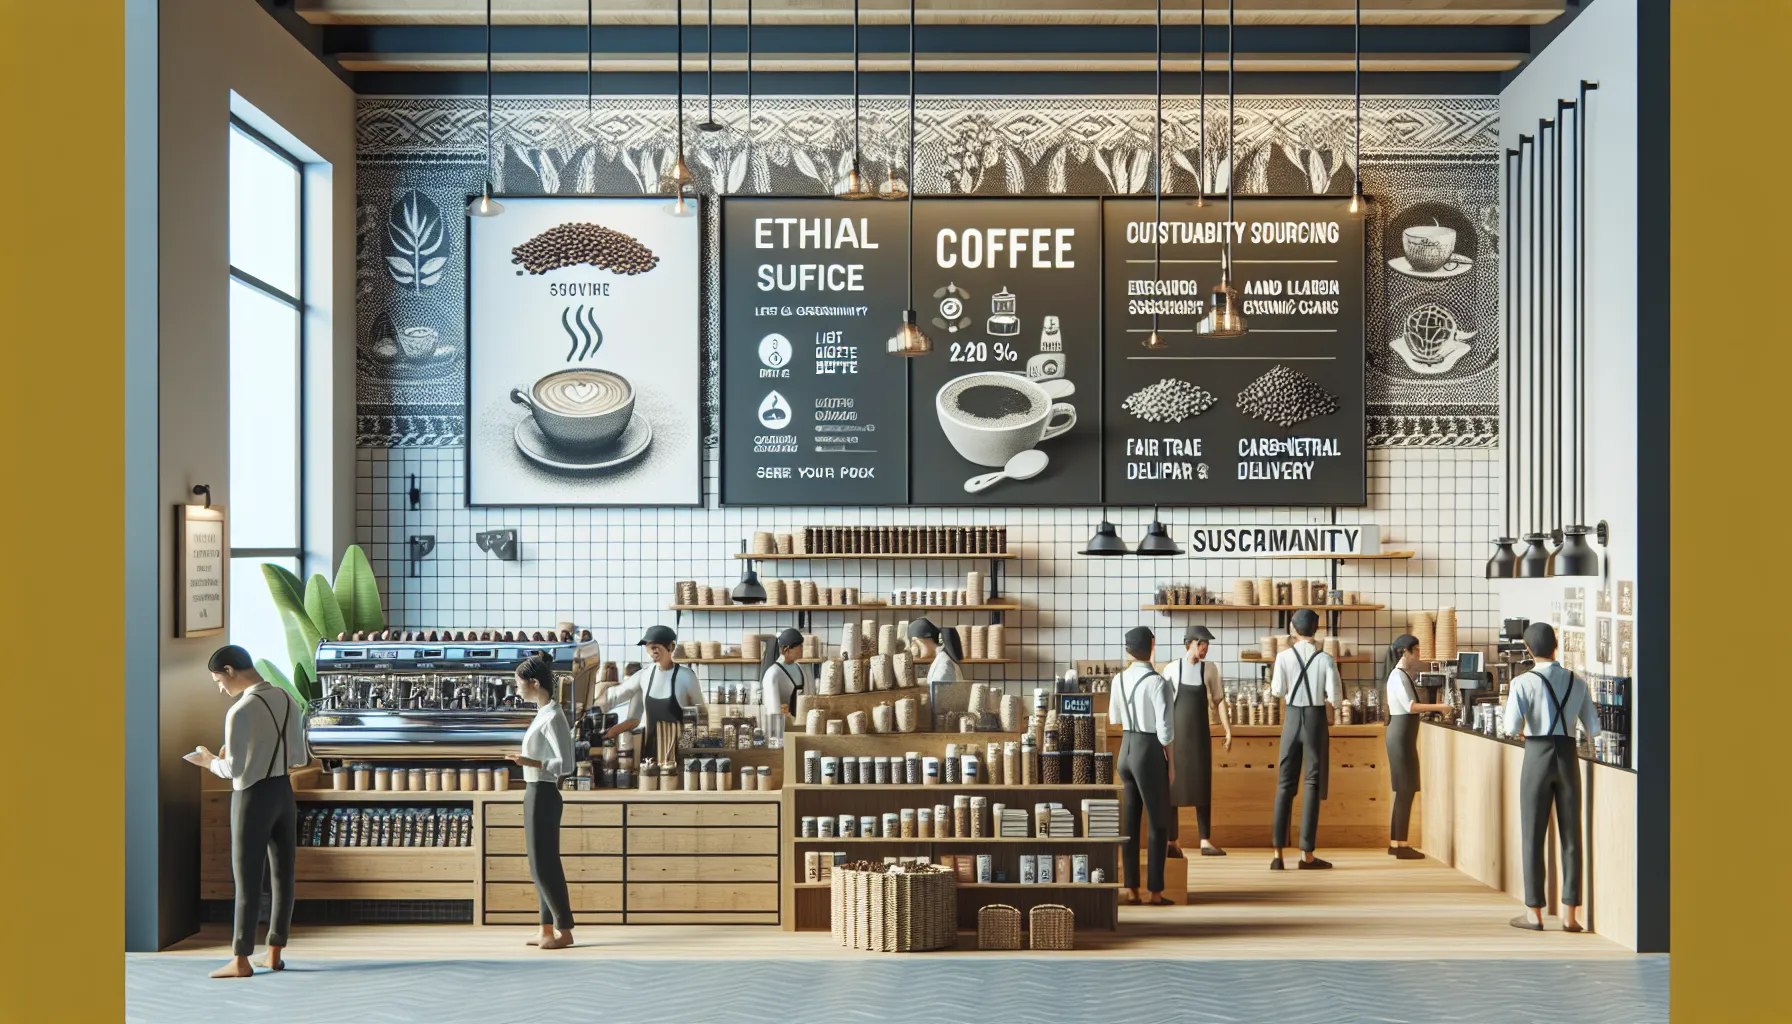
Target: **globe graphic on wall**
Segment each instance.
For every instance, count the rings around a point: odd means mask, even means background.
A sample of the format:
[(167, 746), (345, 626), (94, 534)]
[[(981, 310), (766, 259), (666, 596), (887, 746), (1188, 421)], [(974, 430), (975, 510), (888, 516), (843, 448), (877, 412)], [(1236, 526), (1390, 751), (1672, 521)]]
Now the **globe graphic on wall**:
[(1414, 357), (1424, 363), (1434, 363), (1442, 358), (1443, 348), (1446, 343), (1456, 338), (1458, 327), (1456, 319), (1450, 311), (1435, 304), (1425, 304), (1413, 310), (1406, 322), (1404, 336)]

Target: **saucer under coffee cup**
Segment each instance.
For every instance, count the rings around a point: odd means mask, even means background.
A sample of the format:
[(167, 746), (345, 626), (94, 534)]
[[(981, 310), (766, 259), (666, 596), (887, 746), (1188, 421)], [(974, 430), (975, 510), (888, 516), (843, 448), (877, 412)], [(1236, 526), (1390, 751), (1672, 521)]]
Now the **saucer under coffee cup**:
[(635, 391), (625, 377), (608, 371), (588, 368), (572, 368), (547, 374), (536, 381), (527, 392), (513, 387), (509, 395), (512, 401), (529, 409), (540, 432), (547, 441), (560, 447), (588, 449), (610, 444), (622, 436), (631, 421), (635, 402)]

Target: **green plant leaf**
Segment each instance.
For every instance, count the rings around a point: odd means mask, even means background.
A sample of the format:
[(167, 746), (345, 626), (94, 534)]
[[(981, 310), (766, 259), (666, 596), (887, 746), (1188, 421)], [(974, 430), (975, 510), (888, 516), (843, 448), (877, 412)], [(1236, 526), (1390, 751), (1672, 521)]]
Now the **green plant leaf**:
[(264, 680), (274, 684), (282, 689), (295, 699), (303, 703), (308, 700), (298, 687), (275, 665), (270, 661), (264, 658), (254, 660), (255, 668)]
[(293, 663), (295, 680), (302, 672), (309, 679), (316, 679), (315, 654), (322, 637), (302, 608), (295, 611), (283, 611), (282, 615), (288, 654)]
[(308, 703), (321, 698), (321, 687), (315, 676), (307, 673), (303, 666), (296, 666), (294, 680), (295, 687), (299, 692), (302, 700)]
[(329, 582), (320, 574), (314, 574), (307, 584), (304, 597), (304, 605), (310, 619), (324, 638), (334, 639), (347, 630), (345, 619)]
[(350, 545), (345, 551), (335, 579), (334, 593), (347, 630), (356, 631), (374, 631), (386, 629), (386, 623), (382, 610), (377, 579), (363, 550), (357, 545)]
[(289, 610), (304, 612), (304, 584), (297, 576), (279, 564), (270, 562), (261, 564), (262, 572), (277, 610), (283, 613)]

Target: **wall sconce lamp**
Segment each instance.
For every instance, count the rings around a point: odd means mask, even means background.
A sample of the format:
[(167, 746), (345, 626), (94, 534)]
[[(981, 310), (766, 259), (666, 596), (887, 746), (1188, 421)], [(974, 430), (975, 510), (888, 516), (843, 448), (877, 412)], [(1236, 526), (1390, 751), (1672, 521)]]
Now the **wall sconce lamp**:
[(479, 548), (500, 560), (508, 562), (517, 561), (521, 555), (516, 529), (502, 529), (482, 532), (476, 534), (476, 542)]

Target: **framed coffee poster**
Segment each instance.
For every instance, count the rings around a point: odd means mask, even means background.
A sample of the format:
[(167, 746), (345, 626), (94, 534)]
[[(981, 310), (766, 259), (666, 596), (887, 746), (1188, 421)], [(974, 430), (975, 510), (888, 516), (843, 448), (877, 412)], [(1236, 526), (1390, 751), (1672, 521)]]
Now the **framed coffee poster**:
[(699, 257), (701, 216), (672, 216), (665, 197), (501, 196), (501, 215), (467, 220), (469, 253), (466, 493), (469, 506), (691, 506), (701, 504), (701, 371)]
[(180, 505), (175, 507), (176, 517), (175, 531), (176, 549), (175, 636), (183, 638), (212, 636), (223, 633), (227, 624), (228, 600), (228, 544), (225, 509), (217, 506)]
[(1102, 268), (1101, 201), (1095, 198), (936, 198), (915, 201), (914, 293), (920, 324), (933, 340), (933, 354), (909, 362), (910, 499), (913, 504), (1017, 506), (1099, 502), (1101, 493)]

